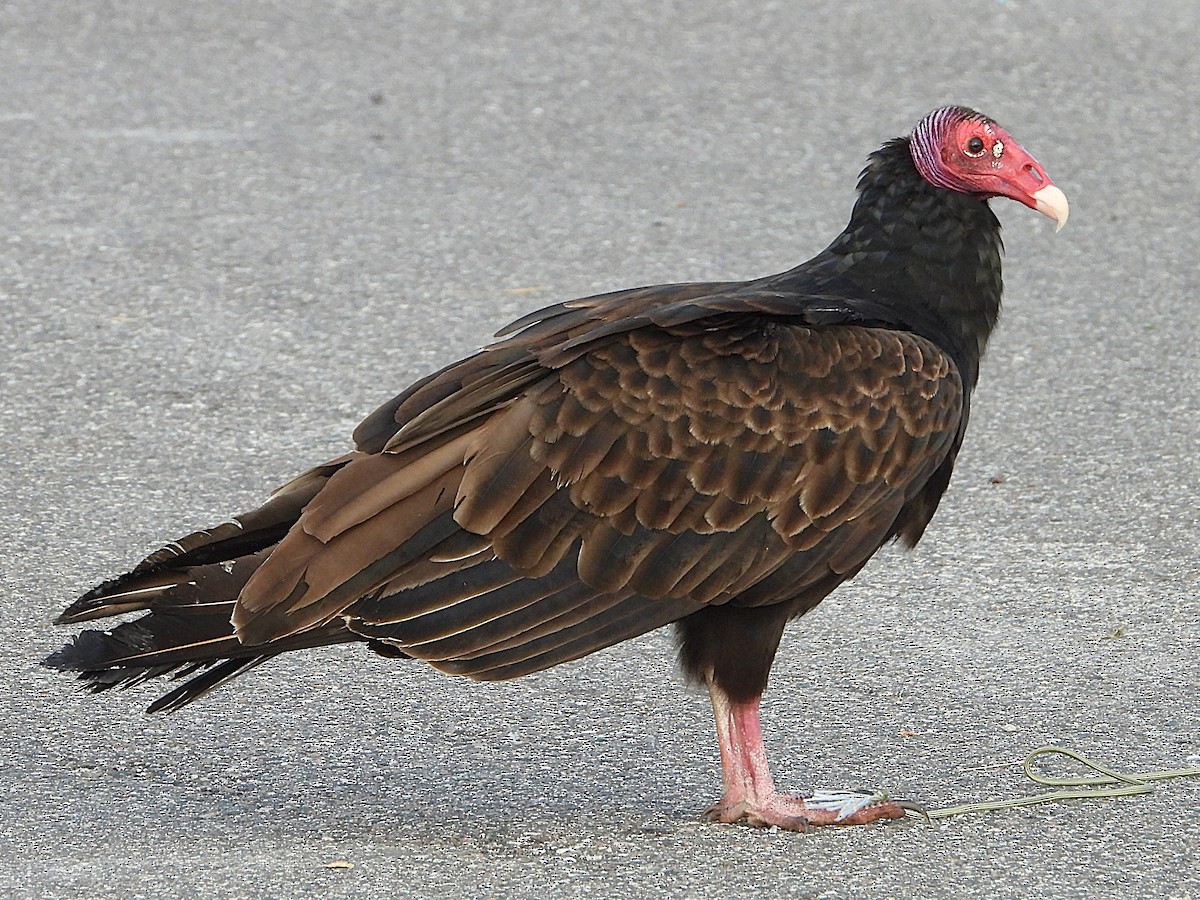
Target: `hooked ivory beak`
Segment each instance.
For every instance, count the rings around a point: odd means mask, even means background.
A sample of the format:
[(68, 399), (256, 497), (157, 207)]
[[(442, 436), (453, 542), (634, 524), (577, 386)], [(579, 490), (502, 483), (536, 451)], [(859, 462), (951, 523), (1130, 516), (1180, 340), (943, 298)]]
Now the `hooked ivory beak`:
[(1062, 230), (1067, 221), (1069, 213), (1069, 206), (1066, 196), (1058, 187), (1051, 184), (1044, 187), (1031, 195), (1037, 211), (1056, 221), (1056, 233)]

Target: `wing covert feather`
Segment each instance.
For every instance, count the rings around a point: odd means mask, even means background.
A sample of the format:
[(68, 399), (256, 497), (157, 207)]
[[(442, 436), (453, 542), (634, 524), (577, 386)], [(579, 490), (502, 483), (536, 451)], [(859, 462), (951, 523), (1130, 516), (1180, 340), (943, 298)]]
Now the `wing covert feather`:
[(763, 318), (692, 322), (685, 314), (669, 327), (616, 328), (601, 341), (577, 309), (566, 304), (509, 341), (525, 341), (534, 355), (554, 357), (554, 341), (587, 345), (550, 369), (508, 352), (490, 369), (486, 350), (393, 401), (391, 434), (382, 407), (364, 434), (385, 452), (359, 454), (334, 473), (290, 534), (247, 584), (234, 618), (243, 639), (275, 639), (341, 617), (350, 629), (445, 669), (479, 678), (512, 677), (588, 653), (716, 603), (755, 605), (792, 601), (806, 592), (831, 589), (895, 534), (901, 512), (956, 449), (963, 412), (963, 385), (951, 359), (931, 343), (910, 333), (848, 325), (815, 328)]

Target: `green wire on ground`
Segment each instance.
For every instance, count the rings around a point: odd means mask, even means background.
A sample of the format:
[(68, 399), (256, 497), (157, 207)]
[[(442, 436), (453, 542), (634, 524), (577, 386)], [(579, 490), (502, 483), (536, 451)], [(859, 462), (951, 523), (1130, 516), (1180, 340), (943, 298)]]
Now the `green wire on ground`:
[[(921, 812), (911, 810), (909, 814), (932, 820), (960, 814), (1013, 808), (1066, 800), (1122, 797), (1154, 792), (1154, 786), (1149, 782), (1182, 777), (1200, 776), (1200, 768), (1191, 768), (1123, 774), (1090, 759), (1082, 754), (1065, 747), (1046, 745), (1033, 750), (1024, 760), (1023, 769), (1026, 776), (1038, 784), (1050, 787), (1077, 788), (1076, 790), (1060, 790), (1023, 797), (970, 803)], [(1034, 761), (1049, 755), (1066, 756), (1098, 774), (1081, 777), (1059, 778), (1044, 775), (1033, 770)]]

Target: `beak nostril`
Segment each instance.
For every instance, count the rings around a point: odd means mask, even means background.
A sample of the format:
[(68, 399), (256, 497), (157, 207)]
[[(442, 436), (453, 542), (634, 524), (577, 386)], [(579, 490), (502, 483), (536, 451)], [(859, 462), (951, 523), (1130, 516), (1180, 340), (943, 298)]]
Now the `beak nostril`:
[(1039, 184), (1043, 183), (1046, 180), (1044, 176), (1037, 167), (1031, 164), (1027, 164), (1025, 167), (1026, 172), (1033, 178), (1033, 180)]

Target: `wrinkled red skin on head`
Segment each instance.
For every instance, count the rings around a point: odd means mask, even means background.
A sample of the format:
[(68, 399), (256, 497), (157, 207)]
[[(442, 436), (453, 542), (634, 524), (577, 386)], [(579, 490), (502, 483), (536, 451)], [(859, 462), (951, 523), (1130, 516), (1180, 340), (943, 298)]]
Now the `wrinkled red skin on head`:
[[(1033, 208), (1037, 207), (1032, 195), (1052, 182), (1041, 165), (1013, 138), (1001, 127), (993, 122), (968, 119), (955, 123), (941, 147), (941, 162), (969, 192), (985, 197), (1005, 196)], [(979, 144), (972, 144), (972, 139), (977, 139), (983, 146), (972, 152)]]
[(1002, 127), (985, 116), (963, 107), (947, 107), (932, 112), (918, 124), (911, 137), (911, 152), (917, 169), (926, 180), (937, 186), (985, 199), (1003, 196), (1037, 209), (1034, 193), (1053, 184), (1042, 166)]

